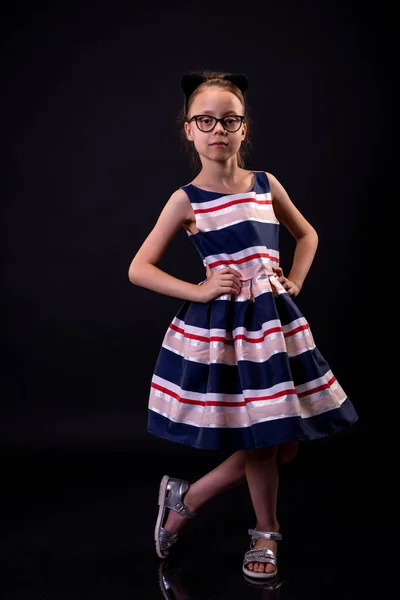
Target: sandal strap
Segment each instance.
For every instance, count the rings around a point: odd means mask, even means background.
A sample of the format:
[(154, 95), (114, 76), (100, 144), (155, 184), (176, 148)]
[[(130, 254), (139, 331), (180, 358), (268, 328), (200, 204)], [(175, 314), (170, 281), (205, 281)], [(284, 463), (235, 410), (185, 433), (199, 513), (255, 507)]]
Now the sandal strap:
[(164, 551), (168, 549), (176, 542), (178, 537), (178, 533), (174, 534), (173, 534), (167, 530), (161, 527), (160, 526), (159, 535), (159, 539), (161, 551)]
[(184, 517), (188, 518), (192, 518), (196, 516), (197, 512), (191, 512), (184, 504), (182, 499), (190, 487), (190, 483), (188, 481), (172, 478), (168, 478), (167, 489), (169, 492), (169, 496), (165, 498), (164, 506), (169, 509), (173, 510), (178, 513)]
[(276, 554), (272, 550), (265, 548), (259, 548), (261, 549), (249, 550), (244, 555), (243, 565), (245, 566), (250, 563), (254, 562), (269, 563), (273, 564), (276, 568), (277, 564), (277, 558)]
[(282, 535), (280, 533), (274, 532), (268, 532), (258, 531), (254, 529), (250, 529), (249, 528), (248, 533), (252, 538), (252, 540), (261, 539), (274, 540), (278, 541), (282, 539)]

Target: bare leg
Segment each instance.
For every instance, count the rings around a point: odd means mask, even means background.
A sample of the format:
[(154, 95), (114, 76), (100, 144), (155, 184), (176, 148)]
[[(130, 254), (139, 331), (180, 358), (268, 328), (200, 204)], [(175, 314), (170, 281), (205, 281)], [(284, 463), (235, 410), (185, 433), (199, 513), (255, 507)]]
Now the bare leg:
[[(279, 532), (279, 526), (276, 512), (277, 506), (278, 480), (279, 480), (277, 463), (278, 447), (277, 445), (259, 449), (245, 451), (245, 463), (246, 476), (252, 502), (257, 520), (255, 529), (268, 532)], [(254, 563), (249, 564), (247, 568), (256, 572), (263, 572), (272, 573), (276, 570), (273, 564)], [(258, 539), (255, 544), (254, 549), (261, 548), (268, 548), (276, 552), (277, 548), (277, 542), (272, 540)]]
[(278, 466), (284, 465), (291, 461), (298, 453), (298, 442), (289, 442), (278, 445), (277, 462)]
[[(210, 499), (228, 490), (246, 482), (246, 466), (245, 451), (237, 451), (215, 468), (205, 475), (190, 485), (190, 487), (184, 498), (184, 502), (190, 511), (195, 512)], [(285, 464), (291, 460), (297, 454), (298, 442), (289, 442), (279, 445), (277, 462), (279, 466)], [(188, 520), (174, 511), (169, 511), (164, 527), (172, 533), (178, 532), (185, 523)]]
[[(204, 504), (212, 498), (227, 490), (245, 482), (246, 480), (244, 451), (237, 451), (215, 468), (199, 479), (191, 484), (184, 498), (184, 503), (190, 511), (195, 512)], [(170, 533), (175, 533), (180, 530), (187, 520), (187, 519), (170, 509), (164, 526)]]

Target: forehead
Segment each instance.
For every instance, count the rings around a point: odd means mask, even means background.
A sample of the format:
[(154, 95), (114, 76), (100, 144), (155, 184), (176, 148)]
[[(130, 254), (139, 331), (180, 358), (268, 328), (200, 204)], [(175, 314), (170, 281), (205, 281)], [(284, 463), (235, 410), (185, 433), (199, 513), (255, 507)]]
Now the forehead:
[(230, 91), (215, 87), (212, 87), (200, 92), (194, 97), (190, 110), (190, 114), (209, 114), (217, 116), (217, 113), (223, 115), (223, 114), (232, 113), (241, 114), (243, 111), (243, 107), (238, 97)]

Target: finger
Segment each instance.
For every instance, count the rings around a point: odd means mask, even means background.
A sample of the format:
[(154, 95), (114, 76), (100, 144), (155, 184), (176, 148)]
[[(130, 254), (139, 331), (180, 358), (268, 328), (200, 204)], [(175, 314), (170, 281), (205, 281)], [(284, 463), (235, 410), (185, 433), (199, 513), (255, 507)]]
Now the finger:
[(241, 286), (241, 280), (236, 275), (228, 274), (222, 274), (221, 277), (221, 281), (225, 281), (234, 282)]
[(223, 288), (223, 293), (240, 293), (241, 289), (241, 286), (240, 286), (234, 282), (227, 280), (222, 280), (220, 283), (222, 290)]
[(283, 275), (283, 271), (281, 267), (272, 267), (272, 270), (280, 277), (284, 276)]
[(236, 280), (241, 281), (240, 277), (241, 275), (239, 271), (230, 267), (225, 267), (225, 268), (218, 270), (218, 274), (225, 275), (223, 276), (229, 275), (234, 276)]
[(225, 285), (221, 285), (221, 289), (223, 290), (223, 293), (233, 293), (238, 294), (241, 292), (241, 288), (232, 284), (229, 284)]
[(221, 282), (221, 286), (225, 288), (232, 289), (236, 292), (240, 293), (241, 289), (241, 285), (233, 281), (223, 281), (225, 282)]

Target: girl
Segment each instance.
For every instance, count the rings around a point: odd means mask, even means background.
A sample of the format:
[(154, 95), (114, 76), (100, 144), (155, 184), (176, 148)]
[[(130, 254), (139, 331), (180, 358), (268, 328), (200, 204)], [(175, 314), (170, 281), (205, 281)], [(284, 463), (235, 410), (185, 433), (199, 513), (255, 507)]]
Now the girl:
[[(166, 557), (188, 517), (192, 518), (205, 502), (239, 483), (247, 482), (256, 521), (254, 529), (249, 529), (250, 549), (245, 553), (242, 569), (247, 579), (267, 579), (277, 575), (277, 541), (281, 539), (277, 518), (278, 466), (296, 455), (298, 441), (315, 439), (338, 431), (357, 420), (355, 409), (315, 345), (308, 323), (293, 300), (300, 292), (316, 252), (318, 241), (317, 233), (292, 202), (282, 184), (271, 173), (244, 169), (243, 155), (248, 129), (246, 98), (247, 76), (206, 71), (186, 75), (181, 79), (184, 93), (184, 133), (198, 160), (199, 171), (194, 180), (175, 191), (164, 207), (154, 227), (128, 267), (130, 282), (184, 301), (165, 334), (152, 377), (149, 405), (148, 431), (160, 437), (201, 449), (230, 449), (233, 453), (228, 459), (198, 480), (191, 483), (165, 475), (160, 483), (155, 537), (156, 551), (160, 558)], [(173, 277), (156, 267), (175, 234), (182, 225), (201, 256), (208, 278), (197, 285)], [(280, 222), (294, 237), (296, 245), (290, 272), (286, 278), (279, 266), (278, 239)]]

